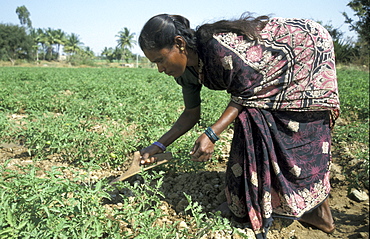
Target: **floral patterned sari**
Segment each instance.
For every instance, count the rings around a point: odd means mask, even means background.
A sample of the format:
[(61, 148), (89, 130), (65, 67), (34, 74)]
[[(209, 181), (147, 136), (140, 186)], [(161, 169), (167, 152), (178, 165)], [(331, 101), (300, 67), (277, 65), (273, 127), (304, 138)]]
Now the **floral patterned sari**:
[(258, 238), (266, 238), (268, 228), (271, 224), (273, 216), (282, 216), (296, 219), (319, 205), (326, 199), (330, 191), (329, 174), (331, 137), (330, 132), (331, 123), (339, 116), (339, 102), (336, 78), (334, 52), (331, 37), (323, 27), (311, 20), (272, 18), (260, 33), (261, 39), (252, 41), (232, 33), (216, 34), (200, 54), (204, 63), (204, 86), (217, 90), (227, 90), (231, 95), (232, 100), (244, 107), (235, 122), (234, 134), (226, 176), (226, 191), (229, 207), (237, 218), (245, 218), (249, 220)]

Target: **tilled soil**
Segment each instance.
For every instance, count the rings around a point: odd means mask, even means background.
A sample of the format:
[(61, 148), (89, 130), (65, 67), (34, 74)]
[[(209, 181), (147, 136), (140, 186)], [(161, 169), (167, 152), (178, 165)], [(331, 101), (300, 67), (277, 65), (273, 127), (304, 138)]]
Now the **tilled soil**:
[[(369, 200), (359, 202), (351, 199), (348, 195), (348, 185), (343, 174), (341, 167), (335, 163), (334, 157), (331, 177), (332, 185), (332, 189), (330, 197), (330, 203), (337, 228), (333, 234), (327, 234), (317, 229), (293, 220), (281, 219), (275, 219), (268, 235), (269, 239), (294, 238), (310, 239), (317, 238), (348, 238), (352, 239), (357, 238), (369, 238)], [(175, 222), (183, 220), (182, 212), (187, 205), (187, 201), (183, 193), (185, 193), (191, 196), (193, 202), (197, 202), (203, 206), (204, 212), (213, 212), (216, 207), (226, 200), (223, 192), (226, 161), (223, 161), (218, 164), (209, 164), (206, 171), (186, 173), (177, 173), (169, 170), (165, 175), (162, 187), (162, 191), (165, 196), (161, 208), (168, 216), (162, 220)], [(62, 166), (66, 168), (63, 172), (64, 177), (74, 177), (70, 170), (73, 166), (58, 161), (58, 156), (50, 156), (49, 160), (33, 162), (31, 158), (28, 156), (27, 149), (21, 146), (13, 144), (0, 144), (0, 163), (3, 164), (6, 160), (11, 159), (7, 166), (11, 168), (18, 164), (22, 165), (34, 163), (40, 169), (39, 176), (43, 176), (43, 171), (50, 171), (52, 166)], [(97, 180), (107, 178), (112, 178), (120, 175), (129, 166), (125, 165), (118, 169), (108, 169), (89, 172), (91, 180)], [(240, 236), (221, 231), (221, 232), (210, 233), (202, 238), (228, 238), (232, 239), (240, 238)], [(231, 224), (250, 237), (248, 238), (254, 238), (253, 232), (248, 228), (231, 220)], [(121, 204), (118, 199), (105, 206), (110, 207), (117, 207)], [(139, 180), (139, 176), (133, 176), (130, 180), (134, 181)]]

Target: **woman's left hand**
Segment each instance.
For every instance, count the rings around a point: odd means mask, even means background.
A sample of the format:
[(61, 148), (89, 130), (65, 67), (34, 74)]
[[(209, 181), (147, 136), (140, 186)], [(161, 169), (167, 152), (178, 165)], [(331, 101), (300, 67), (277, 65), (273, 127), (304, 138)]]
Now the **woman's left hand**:
[(193, 161), (200, 162), (204, 162), (209, 160), (211, 159), (214, 152), (214, 143), (209, 139), (207, 135), (203, 133), (196, 141), (191, 152), (190, 153), (192, 162)]
[[(190, 153), (192, 161), (202, 162), (207, 161), (212, 158), (214, 150), (214, 144), (204, 132), (196, 141), (191, 152)], [(243, 106), (237, 104), (232, 101), (231, 100), (224, 112), (215, 124), (211, 126), (213, 131), (216, 135), (220, 135), (227, 127), (229, 125), (233, 122), (241, 111)]]

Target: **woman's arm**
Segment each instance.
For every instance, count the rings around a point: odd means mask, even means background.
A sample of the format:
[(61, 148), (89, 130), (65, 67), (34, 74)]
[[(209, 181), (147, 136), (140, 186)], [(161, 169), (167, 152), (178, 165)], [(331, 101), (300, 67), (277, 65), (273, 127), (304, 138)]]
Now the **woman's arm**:
[[(188, 131), (199, 121), (201, 108), (200, 105), (196, 107), (191, 109), (185, 109), (178, 119), (169, 131), (164, 134), (158, 141), (164, 145), (164, 146), (168, 146), (181, 136)], [(149, 164), (154, 162), (154, 158), (148, 158), (151, 156), (162, 151), (157, 145), (151, 145), (144, 149), (140, 151), (143, 159), (141, 164)]]
[(185, 109), (173, 126), (170, 130), (161, 137), (158, 141), (167, 146), (174, 142), (174, 141), (188, 131), (199, 121), (200, 117), (200, 106), (199, 106), (192, 109)]
[[(237, 104), (232, 101), (231, 100), (224, 112), (214, 125), (210, 126), (217, 135), (219, 135), (232, 123), (242, 110), (243, 106)], [(208, 136), (203, 133), (196, 141), (193, 148), (191, 152), (192, 160), (195, 161), (205, 161), (209, 160), (212, 156), (214, 149), (214, 144), (208, 137)]]

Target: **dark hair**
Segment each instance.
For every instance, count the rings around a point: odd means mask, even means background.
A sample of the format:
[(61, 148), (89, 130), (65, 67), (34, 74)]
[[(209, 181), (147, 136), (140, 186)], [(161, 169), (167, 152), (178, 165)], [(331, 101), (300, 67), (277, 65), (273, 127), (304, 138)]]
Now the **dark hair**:
[(258, 38), (258, 31), (264, 28), (269, 18), (268, 16), (260, 16), (256, 18), (252, 17), (250, 13), (246, 11), (239, 19), (233, 20), (223, 20), (212, 23), (199, 26), (196, 31), (190, 28), (190, 24), (188, 19), (182, 16), (178, 15), (160, 14), (153, 17), (147, 21), (142, 30), (139, 37), (139, 44), (142, 50), (150, 50), (155, 49), (159, 50), (163, 48), (171, 48), (175, 43), (174, 38), (177, 36), (181, 36), (187, 44), (187, 47), (196, 51), (198, 47), (202, 46), (212, 38), (214, 34), (219, 33), (232, 32), (246, 36), (249, 40), (254, 40)]
[(246, 37), (246, 40), (250, 40), (252, 41), (260, 38), (259, 31), (263, 29), (269, 20), (269, 16), (261, 16), (254, 18), (250, 12), (244, 12), (239, 19), (233, 20), (221, 20), (213, 23), (207, 24), (202, 25), (197, 28), (195, 35), (196, 36), (198, 49), (205, 46), (206, 43), (211, 39), (212, 39), (214, 34), (232, 32)]
[(196, 50), (196, 44), (194, 36), (194, 30), (190, 28), (190, 24), (188, 19), (179, 15), (160, 14), (151, 18), (144, 26), (140, 34), (139, 39), (139, 44), (142, 50), (152, 50), (154, 49), (159, 50), (164, 48), (168, 48), (172, 47), (175, 43), (175, 36), (181, 36), (187, 44), (187, 47), (191, 49)]
[(261, 16), (254, 18), (250, 12), (244, 12), (239, 19), (233, 20), (223, 20), (215, 22), (216, 23), (205, 24), (198, 27), (195, 33), (197, 48), (198, 52), (201, 53), (203, 48), (206, 47), (207, 42), (212, 39), (214, 34), (232, 32), (247, 37), (244, 39), (252, 41), (260, 38), (259, 31), (263, 29), (266, 25), (269, 18), (268, 16)]

